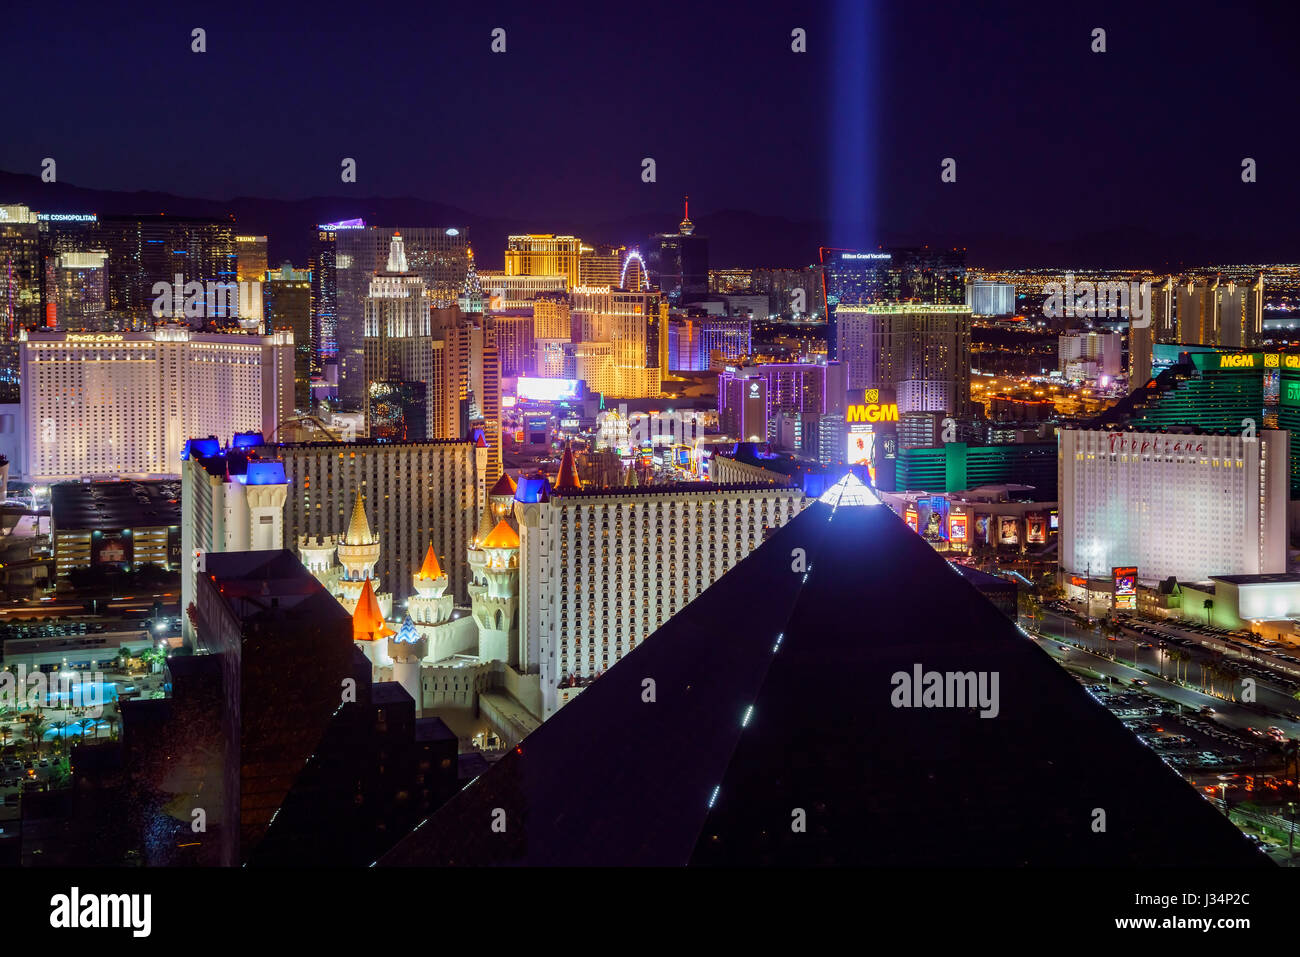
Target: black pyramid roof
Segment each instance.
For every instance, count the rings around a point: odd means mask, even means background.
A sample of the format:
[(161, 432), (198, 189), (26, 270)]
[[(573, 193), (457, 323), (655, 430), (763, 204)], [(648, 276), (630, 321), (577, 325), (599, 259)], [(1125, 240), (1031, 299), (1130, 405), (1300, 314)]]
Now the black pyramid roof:
[[(826, 504), (837, 495), (875, 500), (854, 478), (807, 508), (396, 846), (381, 865), (859, 865), (968, 866), (1181, 865), (1270, 866), (1239, 832), (884, 505)], [(896, 672), (912, 673), (917, 664), (926, 671), (998, 673), (997, 717), (981, 718), (978, 708), (894, 708)], [(654, 679), (654, 702), (646, 702), (645, 679)], [(796, 549), (804, 549), (807, 571), (799, 571)], [(800, 811), (807, 829), (795, 832)]]

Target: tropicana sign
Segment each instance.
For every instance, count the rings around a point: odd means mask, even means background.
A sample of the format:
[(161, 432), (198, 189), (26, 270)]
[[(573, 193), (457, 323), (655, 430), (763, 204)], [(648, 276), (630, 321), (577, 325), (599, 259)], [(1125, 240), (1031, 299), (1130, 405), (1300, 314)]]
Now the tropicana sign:
[(1137, 438), (1126, 439), (1123, 434), (1111, 434), (1109, 438), (1110, 444), (1110, 452), (1130, 452), (1141, 453), (1150, 452), (1163, 455), (1205, 453), (1207, 448), (1203, 442), (1194, 445), (1191, 441), (1171, 443), (1167, 438), (1163, 440), (1153, 435), (1145, 435), (1140, 443)]

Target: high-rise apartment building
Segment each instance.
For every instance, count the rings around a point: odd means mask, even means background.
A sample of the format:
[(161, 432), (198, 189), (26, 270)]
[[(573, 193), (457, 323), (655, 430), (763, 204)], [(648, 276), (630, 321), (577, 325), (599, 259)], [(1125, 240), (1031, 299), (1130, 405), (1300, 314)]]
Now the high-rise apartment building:
[(1105, 377), (1112, 378), (1118, 375), (1122, 367), (1122, 336), (1119, 332), (1090, 331), (1065, 334), (1058, 337), (1058, 351), (1059, 371), (1066, 380), (1075, 382)]
[(849, 389), (883, 389), (895, 391), (900, 412), (943, 410), (962, 417), (970, 413), (971, 310), (969, 306), (890, 303), (838, 306), (835, 353), (849, 368)]
[(965, 304), (970, 306), (974, 315), (983, 316), (1010, 316), (1015, 313), (1016, 297), (1014, 284), (979, 280), (966, 282)]
[(293, 414), (294, 362), (292, 334), (286, 331), (263, 335), (197, 332), (175, 324), (161, 324), (148, 333), (92, 334), (23, 331), (20, 362), (24, 396), (22, 405), (27, 477), (33, 482), (76, 481), (88, 477), (156, 477), (180, 475), (181, 452), (187, 437), (198, 435), (230, 436), (236, 432), (274, 433), (279, 423)]

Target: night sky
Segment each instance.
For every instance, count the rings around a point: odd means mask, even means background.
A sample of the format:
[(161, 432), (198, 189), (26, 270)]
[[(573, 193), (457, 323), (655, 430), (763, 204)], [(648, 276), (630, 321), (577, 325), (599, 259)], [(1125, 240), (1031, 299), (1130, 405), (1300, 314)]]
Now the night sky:
[[(1128, 244), (1197, 237), (1227, 257), (1276, 249), (1273, 259), (1300, 258), (1295, 226), (1300, 200), (1296, 122), (1299, 67), (1296, 5), (815, 2), (674, 3), (279, 3), (160, 4), (134, 14), (108, 2), (10, 4), (0, 74), (8, 97), (0, 170), (38, 174), (42, 157), (56, 158), (60, 182), (108, 190), (158, 190), (189, 197), (414, 196), (546, 231), (556, 222), (599, 223), (652, 214), (672, 229), (687, 191), (697, 223), (727, 209), (809, 223), (836, 245), (908, 240), (1014, 249), (1084, 235), (1123, 234)], [(340, 183), (341, 158), (358, 160), (358, 184)], [(1241, 183), (1241, 160), (1248, 155), (1258, 162), (1258, 183)], [(957, 159), (957, 183), (940, 183), (940, 161)], [(207, 53), (191, 53), (190, 29), (207, 30)], [(1090, 52), (1092, 28), (1106, 28), (1107, 53)], [(491, 30), (507, 30), (507, 53), (490, 53)], [(658, 182), (641, 182), (641, 159), (656, 159)], [(806, 29), (808, 53), (791, 52), (793, 28)]]

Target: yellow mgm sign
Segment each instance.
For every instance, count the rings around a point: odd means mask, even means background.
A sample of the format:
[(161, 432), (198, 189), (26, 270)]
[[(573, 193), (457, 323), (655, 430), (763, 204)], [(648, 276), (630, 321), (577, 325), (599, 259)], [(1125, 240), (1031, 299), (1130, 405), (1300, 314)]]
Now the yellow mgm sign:
[(866, 389), (864, 395), (864, 403), (849, 406), (847, 413), (847, 423), (864, 422), (872, 423), (881, 422), (899, 422), (899, 413), (897, 404), (893, 403), (884, 404), (880, 402), (880, 389)]

